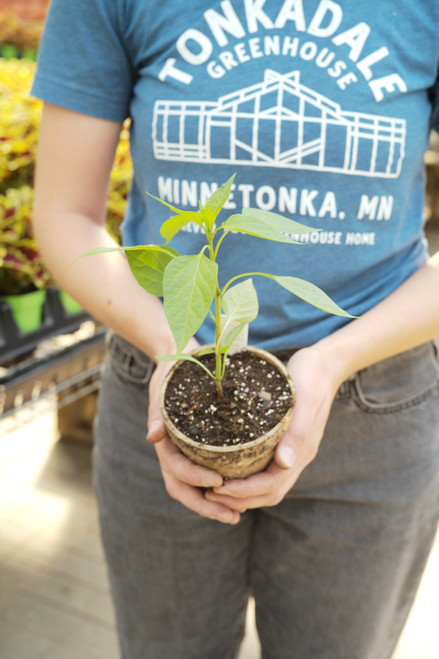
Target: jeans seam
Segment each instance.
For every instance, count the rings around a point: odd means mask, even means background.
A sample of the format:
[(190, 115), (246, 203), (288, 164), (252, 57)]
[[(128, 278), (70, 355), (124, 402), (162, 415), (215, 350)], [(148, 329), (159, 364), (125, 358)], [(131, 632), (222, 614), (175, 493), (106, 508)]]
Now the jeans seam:
[[(124, 349), (124, 346), (119, 344), (117, 335), (113, 334), (110, 338), (108, 344), (108, 362), (113, 371), (125, 381), (131, 383), (141, 385), (148, 383), (152, 375), (154, 368), (154, 362), (145, 356), (145, 363), (141, 360), (137, 359), (134, 351), (128, 349)], [(133, 375), (131, 369), (133, 365), (142, 370), (143, 375)]]
[(360, 385), (356, 381), (354, 386), (356, 395), (354, 399), (355, 404), (366, 413), (375, 414), (389, 414), (406, 410), (419, 405), (432, 398), (433, 398), (435, 390), (439, 392), (439, 381), (437, 381), (421, 393), (409, 398), (393, 403), (372, 403), (368, 402), (361, 390)]

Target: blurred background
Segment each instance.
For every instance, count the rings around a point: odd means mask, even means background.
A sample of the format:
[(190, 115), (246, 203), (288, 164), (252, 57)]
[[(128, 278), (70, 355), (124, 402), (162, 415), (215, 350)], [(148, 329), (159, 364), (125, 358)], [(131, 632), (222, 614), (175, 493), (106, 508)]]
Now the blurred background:
[[(101, 365), (105, 357), (105, 330), (56, 285), (39, 256), (32, 229), (33, 173), (42, 103), (28, 96), (39, 43), (49, 0), (0, 0), (0, 659), (114, 659), (118, 656), (114, 622), (98, 529), (91, 479), (92, 426), (100, 380)], [(439, 605), (439, 546), (436, 542), (414, 608), (393, 659), (439, 659), (439, 637), (435, 630)], [(123, 128), (113, 167), (108, 198), (108, 230), (117, 240), (131, 178), (128, 121)], [(427, 231), (432, 252), (439, 248), (439, 137), (433, 134), (427, 156)], [(240, 659), (260, 659), (252, 602), (248, 612), (248, 625)]]

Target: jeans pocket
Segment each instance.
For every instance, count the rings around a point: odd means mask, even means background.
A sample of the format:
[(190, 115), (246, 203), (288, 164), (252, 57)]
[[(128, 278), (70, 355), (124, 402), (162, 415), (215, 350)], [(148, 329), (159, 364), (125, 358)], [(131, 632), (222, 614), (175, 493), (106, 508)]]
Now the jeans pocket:
[(359, 372), (355, 377), (354, 386), (356, 403), (365, 411), (377, 413), (390, 413), (415, 406), (432, 397), (439, 389), (439, 363), (437, 349), (434, 342), (429, 342), (396, 356), (378, 363)]
[(153, 360), (134, 346), (129, 343), (116, 334), (110, 333), (108, 340), (108, 365), (116, 374), (121, 379), (125, 382), (134, 384), (143, 385), (148, 383), (154, 370), (155, 365)]

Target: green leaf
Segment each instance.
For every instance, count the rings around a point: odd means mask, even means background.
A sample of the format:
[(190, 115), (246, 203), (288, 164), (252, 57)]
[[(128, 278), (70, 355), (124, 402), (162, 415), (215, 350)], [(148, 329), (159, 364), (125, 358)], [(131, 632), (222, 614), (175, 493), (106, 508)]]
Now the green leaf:
[(72, 263), (72, 265), (80, 259), (84, 257), (102, 254), (107, 253), (124, 251), (124, 247), (99, 247), (87, 251), (78, 256)]
[(230, 288), (228, 288), (222, 297), (222, 308), (226, 316), (225, 322), (221, 333), (220, 342), (226, 352), (243, 330), (245, 326), (256, 318), (258, 313), (258, 298), (251, 277), (238, 284)]
[(312, 227), (303, 224), (290, 219), (282, 215), (273, 212), (255, 208), (245, 208), (242, 212), (243, 216), (250, 215), (260, 219), (264, 219), (268, 221), (280, 231), (282, 232), (298, 234), (305, 234), (321, 230), (320, 228)]
[(164, 272), (170, 261), (179, 256), (178, 251), (166, 246), (148, 246), (141, 249), (136, 249), (129, 248), (125, 250), (130, 268), (136, 280), (145, 290), (151, 294), (159, 297), (163, 297), (163, 287), (162, 285)]
[(121, 247), (101, 247), (90, 250), (80, 255), (73, 263), (74, 263), (82, 257), (115, 252), (125, 252), (131, 271), (139, 284), (151, 294), (159, 297), (163, 296), (162, 281), (165, 268), (172, 259), (180, 255), (177, 251), (167, 246), (145, 245), (143, 246)]
[(225, 336), (221, 341), (222, 348), (222, 352), (228, 352), (228, 351), (233, 343), (244, 329), (246, 325), (245, 323), (243, 324), (237, 324), (230, 329)]
[(309, 227), (274, 213), (257, 209), (249, 208), (244, 209), (242, 213), (233, 215), (226, 220), (223, 225), (224, 229), (228, 231), (235, 231), (274, 241), (295, 244), (301, 244), (284, 234), (303, 234), (315, 231), (320, 231), (320, 229)]
[(215, 223), (216, 216), (208, 206), (204, 207), (206, 208), (202, 208), (202, 212), (204, 221), (204, 224), (206, 228), (208, 233), (211, 234), (213, 230)]
[(230, 323), (239, 323), (244, 325), (251, 322), (257, 317), (258, 311), (258, 300), (256, 291), (251, 277), (227, 289), (222, 298), (222, 307), (227, 317), (226, 325), (230, 325)]
[(159, 202), (163, 205), (167, 207), (175, 213), (180, 214), (185, 211), (183, 211), (173, 206), (167, 202), (158, 197), (153, 195), (147, 191), (146, 190), (146, 194), (152, 198)]
[(315, 285), (302, 279), (288, 276), (271, 276), (277, 283), (306, 302), (328, 313), (345, 317), (354, 318), (356, 317), (345, 311), (334, 302), (325, 292)]
[[(187, 353), (179, 353), (174, 355), (168, 355), (156, 356), (156, 359), (160, 361), (189, 361), (195, 363), (203, 369), (211, 378), (215, 379), (214, 375), (205, 365), (205, 364), (193, 356)], [(202, 355), (201, 351), (199, 354)], [(202, 354), (207, 354), (206, 352)]]
[(203, 217), (200, 211), (183, 211), (176, 215), (170, 218), (161, 225), (160, 233), (167, 243), (185, 226), (190, 222), (194, 222), (201, 227), (203, 226)]
[(204, 347), (197, 352), (198, 356), (203, 356), (213, 354), (215, 354), (215, 351), (214, 347)]
[(228, 181), (215, 191), (210, 196), (207, 200), (206, 205), (205, 221), (209, 231), (212, 231), (216, 218), (219, 213), (227, 201), (230, 195), (233, 182), (236, 174), (233, 174)]
[(200, 327), (208, 313), (214, 297), (217, 284), (218, 265), (202, 254), (183, 256), (177, 257), (170, 261), (164, 273), (163, 282), (164, 310), (177, 346), (177, 352), (181, 352), (192, 337)]

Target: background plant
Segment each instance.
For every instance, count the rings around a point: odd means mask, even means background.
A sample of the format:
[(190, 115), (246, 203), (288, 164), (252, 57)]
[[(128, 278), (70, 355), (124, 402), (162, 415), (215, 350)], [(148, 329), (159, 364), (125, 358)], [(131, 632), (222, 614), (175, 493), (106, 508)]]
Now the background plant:
[(121, 131), (120, 138), (117, 148), (111, 174), (107, 204), (107, 230), (118, 243), (121, 244), (120, 226), (124, 218), (126, 205), (133, 174), (129, 143), (130, 120), (126, 120)]
[[(5, 193), (10, 187), (17, 188), (23, 185), (33, 186), (36, 153), (42, 108), (42, 102), (30, 96), (30, 90), (36, 66), (34, 62), (24, 59), (14, 59), (6, 60), (0, 58), (0, 193)], [(129, 120), (123, 125), (111, 175), (108, 198), (108, 230), (120, 242), (120, 224), (124, 216), (126, 202), (132, 178), (132, 166), (129, 145)]]
[(35, 159), (42, 105), (39, 101), (29, 96), (29, 92), (35, 69), (34, 62), (23, 59), (14, 59), (8, 60), (0, 59), (0, 192), (4, 193), (7, 189), (12, 187), (16, 188), (25, 185), (32, 185), (35, 165)]
[(37, 288), (45, 288), (55, 284), (40, 256), (33, 235), (31, 223), (31, 205), (34, 192), (30, 186), (22, 186), (17, 189), (10, 188), (5, 194), (0, 195), (0, 295), (14, 295), (31, 291)]
[[(0, 286), (0, 295), (14, 294), (54, 284), (39, 254), (32, 227), (33, 184), (36, 154), (42, 109), (42, 103), (29, 95), (36, 63), (26, 59), (0, 59)], [(129, 121), (123, 126), (112, 169), (108, 197), (107, 229), (117, 242), (121, 243), (120, 226), (123, 219), (132, 176), (132, 168), (129, 146)]]

